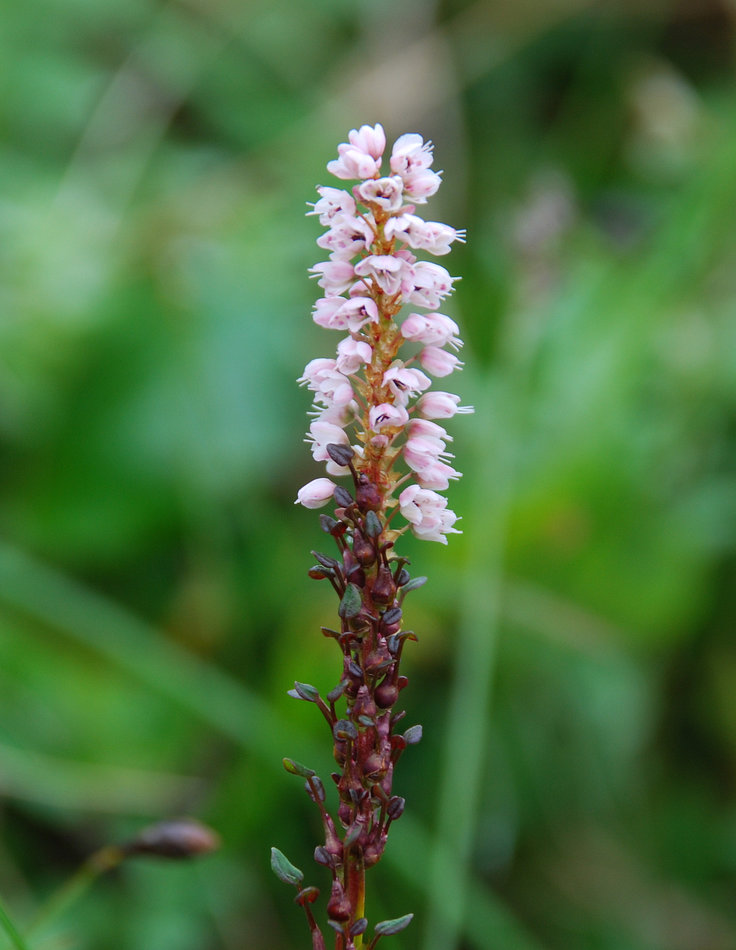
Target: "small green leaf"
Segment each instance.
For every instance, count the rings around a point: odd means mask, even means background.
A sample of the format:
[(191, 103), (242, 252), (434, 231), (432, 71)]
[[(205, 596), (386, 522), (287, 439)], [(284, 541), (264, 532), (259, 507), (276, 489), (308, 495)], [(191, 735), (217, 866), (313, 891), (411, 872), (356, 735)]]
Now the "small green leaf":
[(424, 585), (428, 579), (426, 576), (419, 576), (411, 579), (403, 586), (402, 590), (404, 594), (417, 589)]
[(409, 913), (399, 918), (383, 921), (379, 923), (375, 926), (375, 933), (380, 936), (391, 935), (401, 932), (407, 927), (413, 918), (413, 913)]
[(376, 538), (382, 533), (383, 527), (380, 520), (377, 515), (373, 510), (369, 510), (366, 515), (365, 522), (365, 527), (366, 533), (369, 537)]
[(349, 492), (342, 486), (337, 485), (333, 494), (333, 497), (336, 504), (344, 508), (350, 507), (353, 503), (353, 499)]
[(335, 519), (328, 515), (324, 514), (320, 514), (319, 518), (321, 527), (324, 532), (330, 534), (339, 523)]
[(316, 773), (311, 769), (294, 760), (287, 757), (284, 757), (282, 761), (286, 771), (292, 774), (307, 778), (313, 777)]
[(417, 724), (409, 728), (403, 735), (407, 745), (416, 744), (421, 740), (423, 732), (421, 725)]
[(315, 687), (309, 684), (303, 683), (297, 681), (294, 685), (297, 693), (301, 699), (311, 702), (316, 702), (319, 698), (319, 692)]
[(271, 853), (271, 867), (276, 875), (282, 882), (297, 886), (302, 882), (304, 876), (302, 871), (291, 864), (284, 854), (278, 849), (272, 846)]
[(348, 739), (355, 740), (358, 736), (358, 731), (356, 727), (351, 721), (344, 719), (339, 719), (333, 727), (333, 734), (335, 739), (340, 740), (344, 740)]
[(344, 692), (348, 684), (348, 680), (342, 680), (339, 684), (332, 689), (327, 695), (327, 700), (331, 703), (335, 703)]
[(360, 589), (354, 584), (350, 583), (347, 586), (339, 606), (338, 611), (339, 616), (343, 619), (349, 619), (358, 615), (362, 607), (362, 598)]

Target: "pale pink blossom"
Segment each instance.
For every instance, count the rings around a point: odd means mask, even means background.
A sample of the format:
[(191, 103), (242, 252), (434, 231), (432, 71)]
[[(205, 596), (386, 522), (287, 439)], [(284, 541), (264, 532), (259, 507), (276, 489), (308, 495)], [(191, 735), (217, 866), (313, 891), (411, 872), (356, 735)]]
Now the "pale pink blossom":
[(350, 375), (356, 373), (363, 364), (370, 363), (373, 353), (372, 347), (367, 342), (357, 341), (349, 337), (341, 341), (338, 345), (337, 349), (338, 357), (336, 363), (338, 371), (346, 375)]
[(440, 265), (431, 262), (419, 261), (413, 266), (413, 287), (410, 293), (405, 295), (405, 302), (425, 307), (434, 308), (440, 305), (442, 299), (451, 294), (453, 281), (458, 279), (450, 276), (446, 269)]
[(297, 381), (302, 385), (306, 384), (309, 389), (315, 393), (315, 401), (324, 403), (327, 407), (336, 406), (346, 406), (354, 399), (354, 393), (349, 379), (337, 370), (337, 361), (323, 358), (310, 361), (305, 368), (303, 376)]
[(453, 527), (457, 520), (457, 515), (447, 508), (447, 500), (433, 491), (422, 488), (418, 485), (410, 485), (399, 496), (400, 512), (412, 526), (412, 532), (419, 538), (447, 544), (446, 533), (462, 533)]
[(319, 263), (309, 269), (313, 276), (322, 275), (318, 281), (319, 286), (323, 288), (328, 296), (343, 294), (352, 284), (355, 276), (353, 267), (350, 261), (332, 260), (327, 262)]
[(371, 179), (362, 183), (357, 189), (359, 195), (365, 202), (376, 204), (384, 210), (389, 212), (398, 210), (403, 205), (403, 194), (404, 184), (402, 179), (398, 176), (392, 176), (383, 178)]
[(403, 266), (402, 261), (391, 255), (372, 255), (362, 259), (356, 264), (354, 270), (356, 275), (366, 278), (371, 278), (380, 288), (385, 293), (391, 295), (396, 294), (401, 288)]
[(357, 403), (352, 401), (344, 405), (335, 405), (334, 403), (327, 406), (315, 406), (312, 410), (308, 411), (308, 415), (314, 416), (318, 420), (331, 423), (341, 428), (348, 426), (354, 420)]
[(415, 173), (404, 178), (405, 194), (418, 203), (425, 203), (427, 198), (436, 193), (441, 184), (441, 175), (428, 169), (423, 169)]
[(426, 314), (410, 313), (401, 325), (401, 334), (407, 340), (428, 345), (441, 346), (449, 345), (456, 349), (463, 345), (458, 335), (460, 327), (446, 315), (438, 313), (430, 313)]
[[(441, 489), (441, 485), (434, 483), (447, 481), (454, 470), (445, 462), (448, 457), (443, 440), (427, 436), (416, 436), (408, 439), (402, 450), (404, 460), (409, 467), (416, 475), (420, 483), (425, 487)], [(428, 479), (432, 484), (425, 484)]]
[(409, 415), (407, 410), (402, 406), (388, 403), (384, 403), (371, 407), (369, 414), (369, 423), (372, 431), (377, 432), (386, 427), (403, 427), (409, 420)]
[(318, 239), (317, 244), (324, 249), (330, 251), (332, 260), (349, 260), (361, 252), (369, 249), (375, 235), (370, 223), (366, 217), (355, 217), (340, 213), (333, 217), (330, 229)]
[(444, 377), (450, 374), (464, 365), (456, 356), (438, 347), (432, 346), (427, 346), (419, 354), (419, 360), (423, 368), (436, 377)]
[(330, 479), (323, 477), (312, 480), (300, 489), (294, 504), (301, 504), (307, 508), (312, 509), (316, 509), (324, 506), (333, 496), (335, 485)]
[(416, 471), (421, 470), (425, 463), (453, 457), (446, 450), (445, 440), (432, 435), (418, 435), (411, 433), (404, 447), (404, 456), (408, 464)]
[(416, 477), (420, 485), (425, 488), (437, 491), (445, 491), (449, 486), (449, 481), (460, 478), (462, 474), (457, 471), (450, 465), (444, 462), (439, 460), (435, 461), (429, 461), (419, 470), (415, 470)]
[[(399, 495), (399, 509), (418, 538), (445, 543), (457, 519), (440, 492), (461, 474), (452, 467), (446, 445), (452, 440), (438, 420), (473, 411), (451, 393), (432, 393), (430, 374), (441, 378), (463, 365), (457, 357), (444, 349), (462, 347), (458, 326), (449, 316), (436, 312), (442, 300), (452, 293), (454, 278), (440, 265), (417, 259), (417, 253), (445, 255), (455, 241), (463, 241), (466, 233), (435, 221), (425, 222), (414, 210), (439, 188), (440, 174), (432, 170), (432, 145), (415, 132), (401, 136), (393, 146), (387, 175), (380, 169), (386, 143), (383, 127), (364, 125), (349, 132), (348, 141), (338, 145), (338, 158), (327, 166), (338, 178), (358, 180), (351, 191), (321, 186), (311, 212), (327, 230), (317, 242), (331, 257), (311, 269), (325, 295), (314, 305), (313, 318), (318, 325), (352, 334), (338, 343), (337, 358), (310, 361), (299, 381), (313, 392), (313, 416), (307, 439), (315, 460), (325, 463), (328, 475), (347, 476), (350, 469), (334, 462), (327, 451), (328, 444), (349, 445), (354, 431), (360, 444), (352, 446), (358, 471), (366, 449), (371, 449), (371, 464), (385, 464), (390, 486), (407, 478), (392, 466), (403, 463), (414, 482)], [(334, 484), (326, 477), (302, 488), (296, 501), (317, 508), (332, 497)], [(387, 366), (402, 340), (419, 345), (418, 355), (396, 359)], [(395, 314), (403, 304), (432, 312), (410, 314), (401, 321)]]
[(322, 419), (316, 419), (310, 426), (307, 441), (311, 443), (311, 452), (315, 461), (330, 461), (330, 457), (326, 450), (326, 446), (330, 444), (349, 445), (349, 439), (347, 433), (340, 427)]
[(457, 414), (468, 414), (474, 412), (474, 408), (470, 406), (460, 406), (461, 396), (441, 391), (433, 391), (422, 396), (415, 405), (416, 411), (426, 419), (448, 419)]
[(386, 146), (386, 142), (385, 133), (381, 124), (378, 123), (373, 127), (366, 125), (361, 126), (359, 130), (352, 129), (348, 134), (349, 143), (356, 148), (366, 153), (375, 159), (381, 159)]
[(423, 169), (429, 168), (433, 163), (432, 144), (429, 140), (426, 144), (419, 133), (407, 133), (400, 136), (393, 145), (390, 161), (391, 170), (405, 179), (407, 177)]
[(340, 296), (329, 296), (317, 299), (313, 315), (313, 319), (316, 324), (328, 329), (345, 330), (349, 328), (348, 315), (341, 313), (341, 309), (346, 303), (345, 298)]
[(444, 255), (450, 252), (452, 242), (456, 240), (464, 241), (465, 232), (457, 230), (439, 222), (427, 222), (416, 215), (409, 213), (405, 213), (393, 217), (386, 223), (384, 231), (387, 238), (396, 238), (407, 243), (413, 248), (423, 250), (435, 255)]
[(342, 305), (336, 317), (343, 319), (347, 322), (347, 326), (353, 333), (357, 333), (364, 325), (370, 322), (378, 323), (379, 319), (378, 307), (372, 298), (364, 296), (353, 296), (348, 301), (343, 300)]
[(411, 397), (431, 387), (431, 379), (419, 370), (405, 367), (402, 363), (396, 363), (387, 370), (383, 377), (383, 385), (388, 386), (390, 390), (402, 405), (406, 405)]
[(310, 390), (314, 390), (318, 388), (319, 382), (325, 375), (334, 371), (336, 367), (336, 360), (327, 358), (317, 358), (312, 360), (306, 365), (302, 375), (297, 381), (301, 385), (307, 385)]
[(442, 440), (453, 441), (452, 437), (448, 435), (447, 431), (443, 427), (436, 423), (425, 419), (415, 418), (408, 422), (407, 429), (410, 437), (421, 436), (428, 436)]
[(361, 149), (348, 144), (340, 144), (338, 148), (338, 159), (328, 162), (327, 170), (336, 177), (345, 180), (364, 179), (378, 177), (380, 173), (380, 161)]
[(318, 186), (317, 191), (321, 196), (318, 201), (311, 205), (313, 210), (306, 215), (318, 215), (320, 224), (327, 227), (332, 223), (332, 219), (338, 214), (342, 213), (352, 217), (356, 212), (355, 200), (350, 193), (344, 190), (326, 186)]

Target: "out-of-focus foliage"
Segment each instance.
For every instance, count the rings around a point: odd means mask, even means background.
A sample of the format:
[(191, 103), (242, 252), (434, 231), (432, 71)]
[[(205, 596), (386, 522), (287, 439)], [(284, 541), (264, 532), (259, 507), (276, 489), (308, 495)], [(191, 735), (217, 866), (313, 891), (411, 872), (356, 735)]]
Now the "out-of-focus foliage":
[(426, 950), (731, 950), (736, 944), (736, 642), (733, 637), (736, 402), (736, 8), (729, 0), (361, 2), (357, 0), (40, 0), (5, 4), (0, 33), (0, 713), (0, 895), (22, 926), (87, 854), (163, 816), (192, 813), (216, 827), (225, 842), (219, 854), (182, 867), (134, 861), (102, 881), (33, 945), (91, 950), (276, 950), (307, 945), (309, 935), (288, 891), (269, 872), (269, 846), (277, 844), (320, 886), (326, 881), (311, 859), (319, 825), (299, 781), (280, 770), (283, 754), (330, 773), (330, 743), (313, 708), (284, 695), (295, 678), (329, 689), (339, 674), (333, 645), (318, 634), (335, 613), (334, 597), (305, 575), (320, 535), (315, 514), (291, 507), (298, 486), (318, 474), (301, 442), (308, 399), (293, 383), (305, 363), (337, 342), (310, 322), (316, 225), (302, 214), (346, 130), (367, 121), (433, 138), (445, 181), (432, 215), (469, 231), (448, 267), (464, 276), (450, 310), (464, 326), (466, 367), (456, 386), (478, 411), (453, 425), (457, 463), (466, 476), (450, 495), (466, 533), (445, 548), (406, 540), (414, 569), (431, 582), (407, 600), (406, 617), (419, 636), (409, 662), (408, 722), (423, 721), (425, 740), (402, 760), (396, 788), (409, 802), (385, 861), (369, 878), (371, 921), (417, 913), (393, 946)]

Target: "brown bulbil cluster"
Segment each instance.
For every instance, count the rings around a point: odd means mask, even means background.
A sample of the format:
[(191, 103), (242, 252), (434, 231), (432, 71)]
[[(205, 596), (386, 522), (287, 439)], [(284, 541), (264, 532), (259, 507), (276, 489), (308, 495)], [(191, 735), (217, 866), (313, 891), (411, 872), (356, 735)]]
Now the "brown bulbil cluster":
[[(306, 790), (321, 811), (326, 843), (315, 850), (315, 860), (330, 869), (333, 879), (327, 910), (331, 924), (338, 932), (338, 948), (348, 950), (359, 945), (363, 915), (365, 870), (378, 862), (384, 850), (390, 825), (403, 813), (404, 799), (392, 793), (394, 767), (406, 746), (421, 739), (421, 727), (414, 727), (402, 735), (395, 729), (406, 713), (392, 710), (408, 679), (399, 672), (404, 642), (417, 639), (412, 632), (401, 630), (403, 594), (423, 584), (424, 578), (411, 579), (404, 558), (391, 558), (394, 540), (387, 540), (386, 527), (376, 512), (382, 509), (381, 489), (352, 467), (353, 450), (345, 445), (328, 445), (331, 458), (354, 471), (355, 498), (341, 486), (334, 491), (335, 517), (321, 515), (322, 529), (334, 538), (339, 550), (338, 558), (313, 552), (318, 563), (308, 572), (314, 579), (328, 579), (339, 596), (340, 630), (322, 628), (325, 635), (334, 638), (342, 651), (342, 678), (323, 700), (315, 688), (298, 682), (290, 695), (316, 703), (331, 729), (338, 772), (331, 773), (339, 794), (338, 819), (340, 833), (324, 805), (325, 793), (318, 776), (286, 759), (286, 769), (306, 776)], [(344, 698), (345, 710), (339, 715), (335, 705)]]

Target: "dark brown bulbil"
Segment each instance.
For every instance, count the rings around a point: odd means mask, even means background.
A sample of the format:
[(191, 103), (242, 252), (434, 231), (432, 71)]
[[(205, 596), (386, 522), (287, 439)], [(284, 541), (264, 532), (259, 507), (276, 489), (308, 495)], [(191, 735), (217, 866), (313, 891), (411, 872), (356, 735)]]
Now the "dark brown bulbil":
[[(314, 579), (329, 579), (339, 597), (340, 630), (328, 631), (343, 652), (341, 682), (322, 700), (315, 688), (298, 683), (290, 695), (317, 703), (331, 728), (334, 757), (340, 771), (332, 775), (339, 797), (336, 823), (325, 809), (323, 788), (316, 776), (307, 779), (307, 792), (320, 810), (326, 841), (315, 850), (315, 861), (331, 870), (332, 881), (327, 910), (331, 926), (337, 933), (337, 950), (349, 950), (362, 945), (365, 870), (378, 862), (383, 854), (390, 824), (402, 815), (404, 799), (392, 794), (393, 768), (408, 742), (395, 730), (404, 713), (392, 709), (408, 680), (398, 672), (404, 643), (415, 635), (402, 632), (402, 610), (397, 594), (411, 580), (403, 559), (388, 557), (393, 545), (384, 537), (385, 525), (380, 516), (383, 506), (382, 490), (363, 474), (354, 472), (355, 501), (344, 488), (335, 494), (335, 517), (321, 516), (322, 529), (336, 541), (338, 557), (313, 552), (320, 566), (309, 571)], [(319, 928), (310, 920), (314, 939)], [(339, 713), (336, 704), (345, 705)]]

